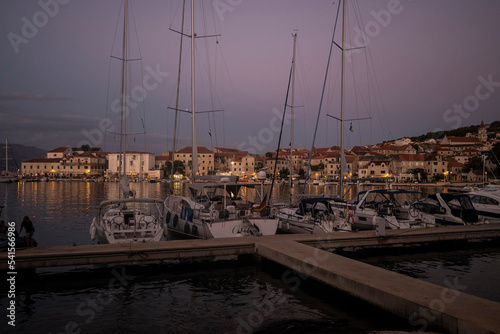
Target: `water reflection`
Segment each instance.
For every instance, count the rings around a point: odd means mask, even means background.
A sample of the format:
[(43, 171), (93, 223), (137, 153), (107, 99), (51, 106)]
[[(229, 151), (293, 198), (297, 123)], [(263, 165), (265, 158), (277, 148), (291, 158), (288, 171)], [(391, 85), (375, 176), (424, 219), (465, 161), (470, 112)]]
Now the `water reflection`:
[[(4, 206), (1, 219), (15, 221), (19, 230), (22, 216), (29, 215), (35, 225), (35, 237), (39, 244), (46, 246), (57, 245), (90, 244), (91, 242), (88, 232), (92, 218), (97, 213), (100, 202), (106, 199), (118, 198), (120, 190), (118, 182), (89, 182), (67, 181), (50, 181), (46, 182), (22, 182), (11, 184), (0, 184), (0, 205)], [(137, 197), (165, 198), (170, 194), (190, 196), (188, 184), (179, 182), (171, 183), (159, 183), (131, 182), (130, 186), (136, 193)], [(292, 194), (300, 194), (325, 195), (336, 196), (338, 189), (337, 185), (326, 185), (322, 186), (306, 185), (304, 191), (304, 185), (295, 184), (291, 190)], [(297, 202), (297, 196), (290, 196), (290, 189), (287, 183), (275, 185), (272, 198), (277, 201), (288, 202), (291, 198)], [(373, 185), (365, 186), (355, 186), (348, 188), (347, 199), (353, 199), (359, 191), (382, 187)], [(444, 189), (426, 187), (421, 189), (425, 193), (440, 191)], [(264, 191), (268, 192), (271, 185), (264, 185)], [(255, 193), (249, 197), (257, 201)], [(256, 188), (260, 191), (260, 186)]]

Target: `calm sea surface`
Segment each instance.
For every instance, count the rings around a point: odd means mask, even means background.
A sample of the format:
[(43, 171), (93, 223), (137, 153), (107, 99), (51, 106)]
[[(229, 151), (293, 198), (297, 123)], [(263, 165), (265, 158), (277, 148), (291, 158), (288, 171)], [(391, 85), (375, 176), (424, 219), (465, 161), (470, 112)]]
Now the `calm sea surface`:
[[(0, 333), (142, 333), (313, 333), (363, 333), (373, 330), (414, 330), (405, 319), (400, 320), (379, 312), (326, 288), (305, 280), (298, 286), (286, 284), (282, 278), (287, 268), (260, 269), (249, 263), (238, 262), (233, 259), (219, 259), (215, 261), (173, 261), (154, 265), (114, 267), (43, 268), (28, 272), (19, 272), (16, 278), (16, 328), (8, 326), (5, 313), (10, 301), (6, 295), (8, 287), (2, 278), (0, 301), (1, 314)], [(0, 219), (16, 222), (18, 230), (23, 216), (28, 215), (34, 223), (36, 231), (34, 236), (40, 246), (92, 244), (89, 233), (90, 223), (102, 199), (117, 198), (118, 184), (113, 182), (78, 182), (50, 181), (34, 183), (0, 184), (0, 205), (4, 207)], [(352, 255), (366, 262), (441, 285), (447, 280), (457, 280), (467, 293), (500, 302), (500, 289), (496, 283), (500, 273), (500, 250), (488, 245), (464, 250), (411, 252), (396, 256), (386, 253), (373, 256), (362, 254)], [(165, 183), (131, 183), (138, 197), (166, 198), (169, 185)], [(310, 193), (335, 193), (335, 187), (310, 186)], [(288, 186), (280, 186), (275, 197), (285, 200), (288, 196)], [(188, 191), (181, 186), (174, 189), (177, 194)]]

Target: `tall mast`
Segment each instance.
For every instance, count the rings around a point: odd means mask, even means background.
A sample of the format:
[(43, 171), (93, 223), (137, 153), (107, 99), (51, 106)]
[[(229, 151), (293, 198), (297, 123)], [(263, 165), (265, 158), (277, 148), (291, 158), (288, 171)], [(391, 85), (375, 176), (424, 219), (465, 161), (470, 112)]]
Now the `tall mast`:
[(176, 97), (175, 112), (174, 128), (173, 141), (172, 156), (171, 177), (173, 180), (175, 158), (176, 136), (177, 125), (178, 111), (179, 99), (180, 87), (180, 83), (181, 75), (180, 77), (181, 69), (182, 54), (183, 38), (184, 27), (185, 11), (185, 0), (183, 0), (182, 17), (180, 40), (179, 64), (178, 72), (177, 89)]
[(290, 183), (290, 189), (292, 189), (293, 185), (292, 179), (293, 163), (293, 149), (294, 127), (294, 98), (295, 76), (295, 63), (296, 43), (297, 33), (292, 33), (293, 39), (293, 47), (292, 70), (292, 86), (291, 109), (291, 128), (290, 151), (290, 173), (289, 177)]
[[(120, 147), (120, 163), (119, 170), (121, 185), (126, 176), (126, 132), (127, 134), (126, 125), (126, 119), (127, 107), (126, 102), (127, 80), (127, 42), (128, 8), (128, 0), (125, 0), (124, 5), (124, 14), (123, 37), (122, 60), (122, 83), (121, 96), (122, 100), (121, 107), (121, 124)], [(119, 197), (121, 197), (121, 192), (119, 192)], [(122, 185), (122, 190), (124, 188)]]
[(344, 195), (343, 168), (345, 159), (344, 152), (344, 103), (345, 69), (345, 43), (346, 9), (346, 0), (343, 1), (342, 36), (342, 60), (341, 83), (341, 141), (340, 156), (341, 160), (340, 165), (340, 179), (339, 186), (340, 196), (342, 199)]
[[(336, 30), (336, 23), (334, 27), (331, 41), (325, 74), (319, 107), (317, 115), (315, 128), (312, 142), (310, 154), (308, 163), (308, 167), (306, 172), (305, 183), (307, 182), (311, 168), (311, 163), (314, 150), (315, 143), (319, 121), (320, 116), (326, 87), (328, 75), (332, 53), (333, 46), (334, 44), (338, 46), (334, 41)], [(337, 10), (337, 20), (338, 18), (339, 9), (340, 3)], [(306, 189), (304, 185), (304, 193)]]
[(194, 31), (194, 0), (191, 0), (191, 73), (192, 71), (191, 80), (191, 100), (192, 108), (191, 112), (192, 116), (192, 182), (194, 182), (196, 174), (198, 171), (198, 156), (196, 139), (195, 116), (196, 111), (195, 110), (195, 39), (196, 35)]

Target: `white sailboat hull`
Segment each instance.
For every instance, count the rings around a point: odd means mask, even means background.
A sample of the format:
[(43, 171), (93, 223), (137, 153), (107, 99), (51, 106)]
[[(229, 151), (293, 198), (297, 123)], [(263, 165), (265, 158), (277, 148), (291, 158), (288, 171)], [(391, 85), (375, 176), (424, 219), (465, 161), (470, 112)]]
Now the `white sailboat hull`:
[[(99, 213), (93, 220), (90, 229), (90, 235), (93, 240), (97, 239), (98, 243), (103, 244), (128, 243), (135, 243), (156, 242), (160, 241), (164, 232), (164, 224), (163, 207), (160, 200), (150, 199), (132, 199), (126, 199), (106, 201), (101, 204), (101, 209)], [(154, 213), (143, 208), (139, 208), (137, 205), (144, 205), (144, 204), (157, 206)]]
[[(166, 225), (168, 230), (175, 233), (188, 237), (205, 239), (216, 238), (227, 238), (249, 236), (254, 235), (249, 227), (248, 227), (242, 219), (212, 221), (205, 221), (197, 220), (189, 221), (179, 218), (176, 225), (172, 221)], [(247, 221), (262, 235), (275, 235), (277, 228), (279, 222), (275, 219), (250, 219)]]
[(207, 212), (201, 204), (197, 203), (186, 197), (171, 196), (165, 200), (166, 216), (165, 225), (168, 230), (186, 237), (207, 239), (212, 238), (226, 238), (247, 236), (272, 235), (276, 233), (278, 223), (277, 219), (266, 217), (262, 217), (259, 212), (254, 211), (250, 208), (247, 210), (230, 211), (227, 215), (222, 217), (219, 211), (212, 210), (211, 212)]

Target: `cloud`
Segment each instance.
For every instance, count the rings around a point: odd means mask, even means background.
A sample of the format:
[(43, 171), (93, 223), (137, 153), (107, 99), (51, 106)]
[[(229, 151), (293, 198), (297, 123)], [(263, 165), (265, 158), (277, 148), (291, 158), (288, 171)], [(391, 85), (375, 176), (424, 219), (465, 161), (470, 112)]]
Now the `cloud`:
[(25, 101), (58, 101), (69, 100), (73, 99), (72, 97), (41, 94), (32, 95), (30, 94), (19, 92), (13, 92), (11, 93), (5, 92), (1, 93), (0, 94), (0, 101), (18, 100)]

